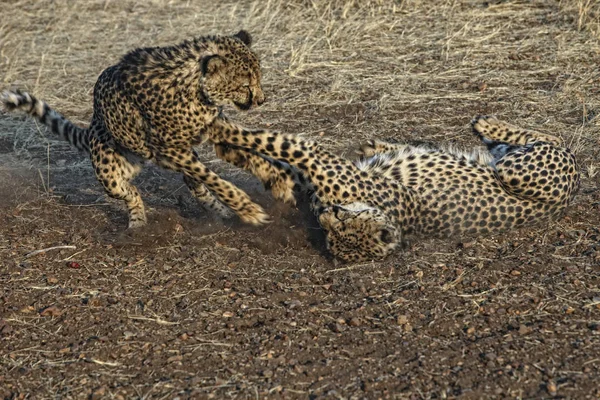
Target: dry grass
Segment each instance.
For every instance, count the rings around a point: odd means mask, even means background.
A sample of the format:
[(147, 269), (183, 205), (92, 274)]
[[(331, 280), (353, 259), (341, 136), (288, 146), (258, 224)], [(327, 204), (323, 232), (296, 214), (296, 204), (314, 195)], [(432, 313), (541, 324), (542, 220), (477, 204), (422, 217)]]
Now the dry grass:
[[(493, 113), (510, 122), (562, 135), (576, 152), (584, 171), (582, 190), (567, 218), (553, 225), (495, 238), (482, 238), (457, 246), (439, 241), (420, 242), (385, 263), (336, 268), (310, 249), (293, 218), (264, 229), (262, 236), (247, 228), (201, 227), (197, 220), (179, 219), (161, 208), (169, 227), (157, 224), (147, 236), (110, 241), (111, 225), (124, 225), (124, 214), (93, 201), (104, 201), (85, 159), (65, 144), (40, 138), (44, 131), (30, 121), (0, 114), (0, 187), (10, 188), (26, 165), (41, 170), (27, 175), (26, 186), (39, 176), (44, 193), (56, 183), (64, 193), (75, 185), (85, 191), (68, 204), (21, 189), (0, 192), (0, 204), (11, 204), (1, 219), (0, 255), (7, 265), (0, 274), (1, 308), (15, 332), (0, 359), (14, 392), (33, 393), (44, 385), (48, 397), (97, 391), (137, 398), (172, 397), (191, 387), (197, 396), (266, 397), (286, 393), (291, 397), (311, 395), (385, 397), (398, 389), (408, 398), (452, 397), (470, 392), (476, 397), (544, 397), (554, 391), (575, 398), (590, 394), (598, 373), (598, 205), (600, 125), (600, 53), (599, 3), (590, 0), (550, 1), (303, 0), (221, 1), (33, 1), (3, 1), (0, 28), (0, 87), (16, 86), (30, 90), (76, 122), (87, 125), (92, 113), (92, 88), (99, 73), (133, 47), (170, 44), (195, 35), (250, 30), (263, 63), (266, 104), (246, 114), (230, 111), (239, 122), (315, 137), (329, 147), (350, 154), (360, 140), (376, 137), (474, 143), (467, 130), (472, 115)], [(22, 267), (24, 253), (58, 245), (77, 245), (72, 254), (48, 252), (31, 258), (34, 267)], [(27, 309), (57, 302), (67, 317), (48, 320)], [(148, 184), (166, 184), (163, 195), (176, 203), (173, 176), (153, 172)], [(64, 260), (73, 258), (84, 266), (79, 271), (64, 270)], [(224, 176), (244, 181), (246, 176), (227, 167)], [(492, 348), (503, 361), (482, 359)], [(146, 200), (158, 191), (142, 186)], [(87, 344), (79, 342), (90, 335), (102, 337)], [(203, 157), (212, 162), (215, 157), (205, 148)], [(43, 374), (43, 384), (27, 371)], [(83, 297), (99, 304), (81, 305)], [(66, 168), (72, 178), (58, 178)]]

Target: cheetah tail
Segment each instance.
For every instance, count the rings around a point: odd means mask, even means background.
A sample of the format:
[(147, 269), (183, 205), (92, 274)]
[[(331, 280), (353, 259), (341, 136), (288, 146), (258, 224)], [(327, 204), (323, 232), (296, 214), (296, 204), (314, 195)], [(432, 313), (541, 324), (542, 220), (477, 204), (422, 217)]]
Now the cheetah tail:
[(80, 151), (84, 151), (89, 153), (89, 130), (84, 128), (78, 127), (55, 110), (51, 108), (44, 102), (25, 92), (17, 90), (15, 91), (4, 91), (0, 96), (0, 103), (9, 111), (20, 111), (25, 112), (39, 121), (51, 129), (51, 131), (70, 143)]

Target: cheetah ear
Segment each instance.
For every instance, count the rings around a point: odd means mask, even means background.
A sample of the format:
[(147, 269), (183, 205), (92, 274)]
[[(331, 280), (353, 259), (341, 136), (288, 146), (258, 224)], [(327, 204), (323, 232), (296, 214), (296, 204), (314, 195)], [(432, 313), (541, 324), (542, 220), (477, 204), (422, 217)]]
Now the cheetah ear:
[(201, 58), (200, 62), (201, 72), (203, 76), (211, 75), (215, 73), (225, 66), (225, 62), (221, 56), (215, 55), (210, 55)]
[(248, 47), (250, 47), (252, 43), (252, 38), (250, 34), (246, 31), (244, 30), (240, 30), (239, 32), (234, 35), (234, 37), (238, 38), (240, 40)]

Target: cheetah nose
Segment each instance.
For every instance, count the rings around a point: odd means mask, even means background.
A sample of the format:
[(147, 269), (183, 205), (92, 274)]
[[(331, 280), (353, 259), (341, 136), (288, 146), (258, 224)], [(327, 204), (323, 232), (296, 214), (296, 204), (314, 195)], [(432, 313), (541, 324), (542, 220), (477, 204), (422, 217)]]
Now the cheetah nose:
[(255, 104), (259, 106), (265, 102), (265, 96), (261, 89), (257, 89), (256, 93), (254, 93), (254, 98)]

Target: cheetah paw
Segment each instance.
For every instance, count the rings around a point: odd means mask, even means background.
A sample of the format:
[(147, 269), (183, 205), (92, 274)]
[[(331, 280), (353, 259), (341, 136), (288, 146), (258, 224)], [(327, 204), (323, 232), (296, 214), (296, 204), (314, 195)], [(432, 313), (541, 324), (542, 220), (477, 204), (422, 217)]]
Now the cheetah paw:
[(296, 205), (296, 200), (294, 194), (293, 186), (291, 187), (284, 181), (276, 181), (276, 182), (265, 185), (266, 188), (270, 189), (272, 194), (275, 199), (282, 201), (287, 204)]
[(471, 122), (472, 128), (475, 134), (484, 136), (489, 133), (493, 127), (497, 127), (503, 124), (497, 118), (493, 116), (480, 116), (475, 117)]
[(377, 140), (368, 140), (366, 143), (362, 144), (357, 152), (360, 156), (366, 158), (371, 157), (378, 153), (385, 152), (387, 148), (384, 142)]
[(128, 229), (135, 229), (140, 228), (146, 225), (147, 223), (148, 222), (144, 219), (140, 219), (136, 220), (130, 220), (128, 225)]
[(243, 222), (258, 226), (272, 222), (272, 218), (258, 205), (254, 203), (250, 203), (241, 210), (237, 211), (238, 216)]

